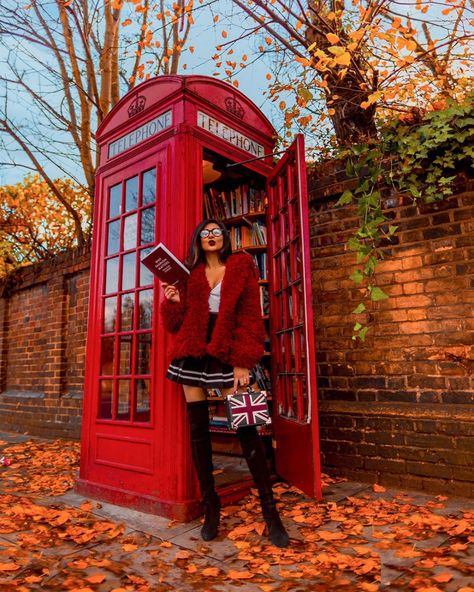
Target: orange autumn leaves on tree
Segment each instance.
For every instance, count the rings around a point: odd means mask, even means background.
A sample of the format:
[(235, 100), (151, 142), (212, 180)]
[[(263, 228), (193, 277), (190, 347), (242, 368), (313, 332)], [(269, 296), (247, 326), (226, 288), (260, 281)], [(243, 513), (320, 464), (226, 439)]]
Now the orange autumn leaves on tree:
[(52, 255), (77, 246), (76, 224), (78, 219), (85, 237), (90, 234), (91, 216), (91, 200), (89, 194), (79, 185), (68, 179), (59, 179), (54, 182), (65, 203), (59, 201), (46, 182), (37, 175), (26, 176), (22, 183), (0, 187), (0, 279), (18, 267), (48, 258)]
[[(97, 3), (90, 0), (53, 0), (49, 3), (36, 0), (20, 3), (10, 0), (0, 0), (0, 44), (3, 48), (0, 82), (3, 92), (0, 108), (0, 149), (4, 154), (4, 166), (13, 170), (25, 166), (37, 172), (49, 185), (50, 189), (68, 211), (68, 194), (62, 195), (52, 177), (60, 174), (67, 178), (79, 179), (87, 189), (91, 201), (95, 193), (95, 179), (99, 158), (94, 132), (123, 95), (146, 77), (177, 72), (193, 20), (193, 0), (161, 0), (155, 4), (147, 0), (107, 0)], [(86, 239), (81, 233), (81, 220), (76, 218), (75, 234), (79, 245), (85, 245)], [(50, 164), (57, 166), (51, 173)]]
[[(180, 0), (173, 2), (166, 2), (162, 1), (151, 6), (149, 0), (113, 0), (120, 8), (124, 4), (132, 5), (132, 12), (128, 18), (124, 18), (121, 23), (122, 28), (139, 29), (139, 34), (133, 56), (133, 65), (128, 80), (129, 89), (134, 87), (139, 82), (161, 74), (168, 75), (178, 74), (182, 54), (188, 40), (190, 30), (194, 22), (193, 14), (194, 0)], [(193, 53), (194, 49), (191, 45), (188, 52)], [(198, 0), (201, 5), (203, 0)], [(185, 63), (183, 69), (187, 68)]]
[[(318, 134), (325, 119), (331, 120), (339, 144), (360, 142), (377, 135), (377, 119), (406, 111), (413, 106), (429, 106), (448, 96), (461, 100), (473, 87), (471, 74), (473, 59), (472, 42), (474, 35), (474, 10), (469, 0), (417, 0), (411, 3), (394, 0), (309, 0), (305, 2), (254, 0), (250, 5), (243, 0), (233, 0), (247, 18), (247, 24), (252, 22), (260, 43), (259, 53), (274, 56), (273, 74), (270, 78), (269, 95), (284, 114), (285, 127), (289, 136), (295, 125)], [(225, 64), (227, 77), (233, 78), (246, 64), (228, 57), (234, 39), (219, 47), (214, 57), (217, 63)]]

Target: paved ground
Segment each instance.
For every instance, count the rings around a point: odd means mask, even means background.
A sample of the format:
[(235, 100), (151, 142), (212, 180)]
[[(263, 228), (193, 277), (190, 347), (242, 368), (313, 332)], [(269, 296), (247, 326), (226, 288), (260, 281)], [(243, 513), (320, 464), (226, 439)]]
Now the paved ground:
[[(78, 592), (175, 591), (184, 592), (195, 590), (224, 591), (242, 590), (270, 592), (274, 590), (325, 591), (383, 590), (429, 592), (474, 592), (474, 500), (446, 498), (390, 489), (379, 491), (371, 485), (354, 482), (332, 483), (325, 487), (323, 501), (317, 504), (294, 489), (283, 484), (276, 487), (284, 520), (293, 542), (286, 551), (273, 547), (262, 534), (264, 526), (257, 512), (255, 497), (251, 495), (238, 505), (226, 509), (219, 538), (205, 545), (199, 536), (200, 520), (185, 524), (170, 523), (167, 519), (85, 499), (70, 489), (60, 496), (24, 494), (24, 480), (17, 478), (18, 490), (12, 490), (11, 481), (5, 481), (10, 467), (2, 467), (0, 477), (3, 517), (0, 523), (0, 588), (2, 592), (36, 590), (74, 590)], [(1, 448), (27, 441), (28, 437), (0, 432)], [(40, 447), (49, 445), (43, 440), (33, 440)]]

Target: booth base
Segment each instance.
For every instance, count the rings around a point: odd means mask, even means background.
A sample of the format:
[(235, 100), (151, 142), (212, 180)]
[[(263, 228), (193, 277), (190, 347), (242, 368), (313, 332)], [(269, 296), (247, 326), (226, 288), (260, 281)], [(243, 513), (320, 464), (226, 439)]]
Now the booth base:
[(138, 511), (165, 517), (182, 522), (188, 522), (199, 516), (202, 512), (199, 500), (174, 501), (162, 500), (143, 494), (119, 489), (115, 487), (110, 487), (106, 485), (94, 483), (83, 479), (77, 479), (74, 490), (80, 494), (91, 498)]
[[(203, 511), (200, 501), (196, 499), (182, 501), (162, 500), (146, 495), (92, 482), (85, 479), (77, 479), (75, 486), (75, 491), (80, 494), (94, 499), (107, 502), (116, 505), (147, 513), (161, 516), (182, 522), (188, 522), (202, 515)], [(215, 477), (217, 490), (223, 506), (235, 503), (247, 495), (250, 489), (254, 484), (246, 468), (234, 457), (227, 457), (223, 455), (214, 455)]]

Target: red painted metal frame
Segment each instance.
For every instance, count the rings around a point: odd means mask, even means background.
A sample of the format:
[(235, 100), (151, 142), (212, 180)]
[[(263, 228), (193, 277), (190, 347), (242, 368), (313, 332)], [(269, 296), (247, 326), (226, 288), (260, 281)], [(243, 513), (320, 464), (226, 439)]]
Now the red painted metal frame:
[[(311, 496), (321, 499), (319, 434), (318, 426), (316, 372), (309, 244), (308, 200), (303, 136), (299, 135), (279, 163), (267, 182), (270, 206), (268, 224), (270, 266), (270, 300), (272, 351), (276, 354), (272, 358), (272, 380), (275, 400), (274, 405), (274, 426), (276, 445), (276, 467), (279, 474)], [(298, 248), (301, 256), (301, 279), (296, 280)], [(295, 302), (299, 295), (297, 286), (300, 282), (302, 287), (303, 303)], [(306, 363), (305, 368), (299, 367), (302, 352)], [(304, 336), (303, 348), (299, 340), (300, 330)], [(292, 294), (291, 307), (288, 295), (288, 290)], [(298, 314), (302, 308), (303, 314), (302, 320)], [(295, 373), (301, 369), (300, 379)], [(298, 321), (295, 327), (295, 316)]]
[[(249, 153), (197, 126), (197, 109), (202, 111), (263, 146), (265, 154), (271, 154), (274, 146), (274, 129), (260, 111), (241, 93), (225, 83), (203, 76), (170, 76), (147, 81), (126, 95), (106, 117), (96, 136), (102, 152), (97, 176), (92, 253), (80, 478), (76, 487), (82, 493), (118, 504), (187, 521), (199, 514), (198, 493), (188, 441), (184, 400), (180, 387), (164, 378), (168, 361), (166, 353), (172, 337), (164, 331), (158, 317), (158, 306), (161, 295), (156, 279), (154, 285), (151, 373), (152, 393), (150, 422), (137, 424), (132, 421), (117, 421), (97, 418), (102, 311), (100, 307), (105, 270), (107, 188), (112, 184), (157, 165), (161, 172), (157, 181), (159, 188), (156, 205), (156, 242), (163, 241), (180, 257), (184, 257), (192, 231), (202, 216), (202, 149), (207, 148), (237, 162), (249, 159)], [(173, 111), (170, 127), (111, 158), (108, 157), (108, 145), (169, 110)], [(267, 178), (272, 169), (272, 156), (248, 164), (249, 169)], [(223, 493), (226, 501), (236, 500), (250, 486), (249, 481), (226, 488)], [(129, 117), (128, 107), (139, 104), (145, 108)], [(233, 108), (233, 113), (226, 110), (226, 100)]]

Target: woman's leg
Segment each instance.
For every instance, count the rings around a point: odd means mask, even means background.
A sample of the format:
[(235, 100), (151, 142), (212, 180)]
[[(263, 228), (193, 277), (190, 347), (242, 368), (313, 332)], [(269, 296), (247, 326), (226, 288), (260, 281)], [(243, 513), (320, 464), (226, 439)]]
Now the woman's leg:
[(213, 474), (212, 449), (209, 428), (209, 416), (208, 403), (205, 389), (183, 385), (185, 395), (190, 426), (190, 438), (193, 462), (197, 472), (200, 489), (205, 509), (205, 518), (201, 533), (202, 539), (207, 541), (216, 538), (220, 519), (220, 501), (216, 492)]
[[(264, 444), (255, 426), (237, 428), (237, 435), (239, 439), (243, 453), (258, 490), (263, 516), (268, 527), (269, 537), (272, 543), (279, 547), (284, 547), (288, 546), (289, 538), (280, 518), (273, 495), (271, 481), (271, 477), (266, 458)], [(231, 393), (233, 388), (221, 390), (224, 396)]]

